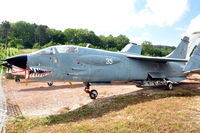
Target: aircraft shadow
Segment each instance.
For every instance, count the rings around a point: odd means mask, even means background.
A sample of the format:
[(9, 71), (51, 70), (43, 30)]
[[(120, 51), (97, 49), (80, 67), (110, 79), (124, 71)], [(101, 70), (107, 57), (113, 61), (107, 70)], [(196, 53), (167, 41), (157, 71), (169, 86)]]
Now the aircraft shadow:
[(48, 87), (50, 86), (44, 87), (37, 87), (25, 89), (21, 89), (18, 91), (47, 91), (51, 90), (54, 91), (52, 90), (66, 89), (74, 89), (79, 87), (83, 87), (83, 84), (76, 84), (72, 85), (74, 84), (70, 85), (65, 85), (67, 84), (63, 85), (57, 85), (53, 86), (55, 85)]
[[(130, 105), (134, 105), (151, 101), (165, 98), (170, 97), (187, 97), (200, 96), (200, 88), (199, 90), (200, 85), (198, 84), (184, 84), (182, 85), (176, 86), (175, 85), (174, 90), (170, 91), (168, 90), (164, 90), (163, 87), (145, 87), (141, 90), (136, 91), (125, 94), (114, 96), (102, 98), (98, 98), (90, 103), (79, 108), (73, 111), (72, 111), (58, 115), (54, 115), (46, 117), (48, 123), (44, 123), (47, 124), (54, 124), (70, 122), (75, 122), (77, 121), (91, 119), (100, 117), (110, 112), (115, 111), (119, 111), (125, 108)], [(189, 85), (190, 87), (187, 86)]]

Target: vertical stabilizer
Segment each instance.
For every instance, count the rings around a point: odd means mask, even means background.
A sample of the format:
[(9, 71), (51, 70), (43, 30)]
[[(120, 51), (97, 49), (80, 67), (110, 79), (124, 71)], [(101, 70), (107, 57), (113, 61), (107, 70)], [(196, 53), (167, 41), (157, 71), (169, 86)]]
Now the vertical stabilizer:
[(185, 58), (189, 59), (191, 54), (193, 51), (196, 45), (197, 46), (198, 45), (200, 36), (200, 32), (194, 32), (190, 37), (190, 43), (189, 43), (187, 57)]
[(184, 36), (183, 40), (182, 38), (181, 41), (176, 49), (171, 53), (166, 57), (173, 58), (185, 59), (187, 55), (188, 50), (189, 38), (190, 37)]
[(194, 51), (187, 64), (184, 69), (185, 72), (200, 72), (200, 43)]

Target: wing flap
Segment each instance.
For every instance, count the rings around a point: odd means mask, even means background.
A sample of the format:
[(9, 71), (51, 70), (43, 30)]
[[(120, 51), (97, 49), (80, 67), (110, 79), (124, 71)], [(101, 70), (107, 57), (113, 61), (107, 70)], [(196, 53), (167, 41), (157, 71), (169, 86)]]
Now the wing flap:
[(135, 55), (127, 54), (127, 57), (130, 58), (140, 60), (147, 61), (162, 62), (186, 62), (189, 60), (184, 59), (174, 58), (160, 57), (155, 57), (145, 56), (141, 56)]

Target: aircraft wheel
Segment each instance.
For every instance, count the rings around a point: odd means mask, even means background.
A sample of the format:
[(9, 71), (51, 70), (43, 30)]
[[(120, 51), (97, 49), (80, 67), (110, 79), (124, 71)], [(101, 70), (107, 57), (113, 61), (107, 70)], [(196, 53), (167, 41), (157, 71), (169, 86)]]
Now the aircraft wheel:
[(89, 95), (91, 99), (96, 99), (97, 95), (98, 97), (98, 92), (95, 90), (91, 90), (89, 94)]
[(16, 77), (15, 82), (20, 83), (20, 79), (18, 77), (17, 79)]
[(170, 81), (168, 84), (167, 82), (166, 89), (168, 90), (172, 90), (173, 89), (173, 85)]
[(52, 86), (53, 84), (52, 80), (51, 82), (47, 82), (48, 86)]

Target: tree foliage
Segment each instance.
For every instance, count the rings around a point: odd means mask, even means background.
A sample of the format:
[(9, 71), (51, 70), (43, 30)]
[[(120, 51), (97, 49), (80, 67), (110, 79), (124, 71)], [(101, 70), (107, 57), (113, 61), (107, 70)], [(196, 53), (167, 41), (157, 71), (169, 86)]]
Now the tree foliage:
[(6, 44), (7, 45), (8, 44), (8, 40), (10, 35), (10, 31), (11, 25), (10, 27), (10, 22), (6, 21), (3, 21), (1, 25), (0, 26), (0, 38), (1, 42)]
[[(86, 46), (89, 42), (91, 45), (90, 47), (109, 50), (114, 51), (120, 51), (124, 46), (130, 42), (129, 37), (128, 39), (125, 35), (113, 36), (111, 35), (107, 36), (101, 35), (97, 36), (94, 32), (87, 29), (75, 29), (69, 28), (62, 31), (54, 29), (52, 29), (45, 25), (30, 24), (30, 23), (24, 21), (20, 21), (15, 23), (11, 23), (7, 21), (3, 21), (0, 25), (0, 43), (1, 47), (28, 48), (44, 48), (49, 46), (65, 44), (65, 45), (69, 45), (69, 44), (73, 45)], [(142, 42), (142, 54), (144, 55), (157, 56), (164, 56), (171, 52), (174, 48), (175, 47), (172, 47), (154, 46), (151, 42), (147, 41)]]
[(149, 56), (158, 56), (160, 57), (165, 56), (172, 52), (175, 48), (175, 47), (166, 46), (162, 46), (158, 45), (159, 46), (154, 45), (150, 42), (148, 41), (144, 41), (142, 44), (142, 55)]
[(18, 38), (16, 39), (21, 39), (22, 41), (22, 45), (26, 48), (31, 48), (34, 43), (35, 39), (34, 41), (35, 31), (35, 26), (36, 25), (32, 24), (22, 21), (18, 21), (20, 22), (12, 23), (11, 26), (11, 35), (10, 40), (14, 39)]
[(64, 30), (64, 32), (60, 31), (61, 30), (52, 29), (45, 25), (30, 24), (30, 23), (24, 21), (20, 21), (15, 23), (11, 23), (7, 21), (3, 21), (0, 25), (0, 43), (9, 44), (8, 46), (11, 47), (16, 47), (33, 48), (44, 47), (48, 46), (52, 44), (71, 44), (78, 45), (81, 43), (85, 43), (83, 44), (89, 43), (96, 47), (102, 48), (105, 49), (109, 48), (114, 49), (121, 50), (122, 47), (129, 43), (129, 39), (126, 36), (122, 35), (115, 37), (111, 35), (107, 36), (98, 36), (92, 31), (90, 31), (86, 29), (73, 29), (69, 28)]

